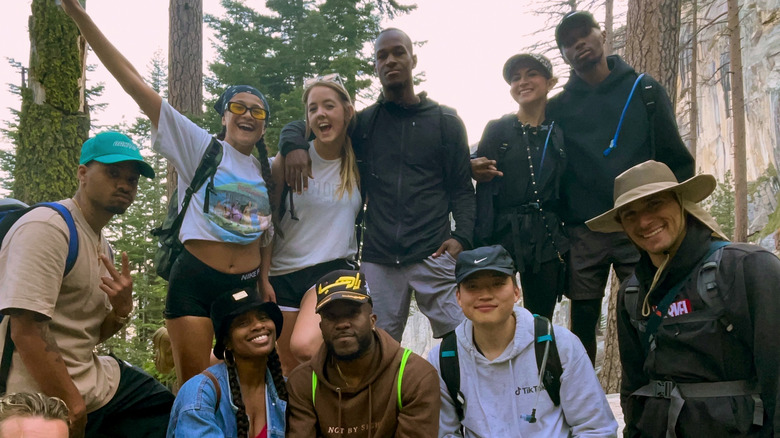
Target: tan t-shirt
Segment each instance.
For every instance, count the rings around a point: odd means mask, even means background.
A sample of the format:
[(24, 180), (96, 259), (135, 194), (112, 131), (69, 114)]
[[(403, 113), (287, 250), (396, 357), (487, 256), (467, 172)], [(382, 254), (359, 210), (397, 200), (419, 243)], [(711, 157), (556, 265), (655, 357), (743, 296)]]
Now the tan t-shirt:
[[(79, 240), (79, 252), (75, 265), (69, 274), (63, 278), (69, 234), (67, 226), (59, 213), (49, 208), (36, 208), (17, 221), (3, 240), (0, 250), (0, 311), (11, 308), (25, 309), (51, 318), (50, 328), (70, 375), (85, 401), (88, 412), (95, 411), (110, 401), (118, 389), (120, 372), (118, 364), (114, 358), (97, 356), (95, 346), (99, 343), (100, 327), (112, 308), (107, 296), (99, 287), (101, 277), (109, 274), (98, 257), (98, 253), (109, 254), (108, 243), (92, 230), (72, 199), (59, 201), (70, 210), (75, 221)], [(8, 393), (39, 390), (37, 383), (28, 373), (17, 351), (14, 355), (7, 387)], [(9, 318), (5, 317), (0, 328), (0, 346), (4, 343)]]

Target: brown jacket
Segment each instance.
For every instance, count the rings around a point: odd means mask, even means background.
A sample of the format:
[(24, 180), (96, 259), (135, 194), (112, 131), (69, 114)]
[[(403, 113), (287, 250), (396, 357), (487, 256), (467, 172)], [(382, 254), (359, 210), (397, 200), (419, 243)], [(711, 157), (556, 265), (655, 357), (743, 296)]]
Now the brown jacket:
[[(357, 388), (341, 388), (331, 384), (325, 371), (325, 365), (330, 357), (324, 344), (312, 360), (296, 368), (290, 375), (287, 383), (289, 394), (287, 417), (287, 437), (339, 437), (346, 436), (351, 438), (374, 437), (434, 437), (438, 434), (440, 403), (439, 378), (435, 368), (424, 359), (413, 353), (408, 357), (401, 380), (401, 408), (398, 407), (398, 386), (399, 370), (404, 352), (400, 344), (381, 329), (375, 329), (381, 358), (377, 369), (369, 370)], [(317, 383), (314, 397), (312, 387), (313, 373), (316, 374)]]

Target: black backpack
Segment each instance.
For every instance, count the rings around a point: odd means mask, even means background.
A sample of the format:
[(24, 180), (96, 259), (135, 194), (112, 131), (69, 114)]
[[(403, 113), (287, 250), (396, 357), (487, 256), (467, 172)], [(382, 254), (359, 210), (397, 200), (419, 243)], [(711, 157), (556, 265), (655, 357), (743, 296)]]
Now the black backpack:
[(172, 266), (183, 249), (183, 245), (179, 238), (179, 232), (186, 212), (192, 196), (209, 180), (206, 190), (204, 204), (204, 213), (208, 213), (209, 203), (209, 194), (213, 191), (214, 183), (214, 176), (221, 161), (223, 152), (221, 144), (216, 138), (212, 138), (211, 142), (207, 148), (195, 172), (190, 185), (187, 189), (180, 211), (178, 207), (178, 189), (174, 190), (169, 201), (167, 214), (162, 224), (151, 231), (151, 235), (158, 238), (158, 247), (153, 260), (157, 275), (168, 281)]
[[(551, 323), (547, 318), (539, 315), (534, 315), (535, 354), (537, 365), (537, 370), (541, 372), (542, 363), (544, 359), (546, 341), (550, 343), (550, 347), (546, 365), (544, 370), (543, 383), (548, 395), (556, 407), (560, 405), (560, 389), (561, 385), (560, 378), (563, 371)], [(466, 401), (460, 389), (460, 370), (457, 352), (457, 338), (454, 330), (445, 335), (440, 346), (439, 362), (442, 378), (446, 385), (449, 394), (455, 405), (455, 409), (460, 422), (464, 417), (463, 405)]]

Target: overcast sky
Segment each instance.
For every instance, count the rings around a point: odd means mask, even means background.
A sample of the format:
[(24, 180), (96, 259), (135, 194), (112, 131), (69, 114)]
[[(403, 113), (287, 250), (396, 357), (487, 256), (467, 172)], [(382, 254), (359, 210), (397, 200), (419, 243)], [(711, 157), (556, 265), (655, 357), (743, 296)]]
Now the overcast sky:
[[(416, 49), (418, 60), (417, 72), (424, 71), (427, 80), (416, 89), (427, 91), (430, 97), (457, 110), (466, 124), (470, 143), (477, 142), (487, 122), (517, 108), (501, 75), (502, 65), (508, 57), (537, 40), (552, 38), (552, 29), (547, 29), (546, 35), (529, 36), (536, 30), (545, 28), (544, 18), (529, 13), (529, 3), (516, 0), (417, 0), (418, 10), (382, 24), (403, 29), (416, 41), (428, 41), (424, 46)], [(89, 13), (108, 37), (142, 74), (147, 74), (149, 64), (156, 51), (161, 51), (167, 59), (168, 29), (168, 0), (88, 0), (87, 5)], [(20, 75), (4, 59), (12, 58), (27, 65), (29, 61), (29, 40), (27, 24), (30, 13), (30, 0), (6, 0), (0, 18), (0, 56), (0, 124), (12, 119), (8, 107), (19, 109), (19, 99), (8, 91), (7, 83), (20, 84)], [(130, 121), (140, 114), (138, 108), (101, 65), (94, 54), (89, 54), (88, 63), (97, 65), (96, 71), (87, 75), (91, 84), (102, 82), (106, 90), (99, 100), (109, 104), (105, 110), (92, 116), (96, 124), (109, 125), (125, 120)], [(204, 27), (204, 65), (215, 58), (209, 29)], [(218, 0), (203, 0), (205, 13), (223, 15)], [(244, 0), (249, 5), (260, 9), (264, 4), (263, 0)], [(563, 68), (558, 68), (557, 76), (567, 76)]]

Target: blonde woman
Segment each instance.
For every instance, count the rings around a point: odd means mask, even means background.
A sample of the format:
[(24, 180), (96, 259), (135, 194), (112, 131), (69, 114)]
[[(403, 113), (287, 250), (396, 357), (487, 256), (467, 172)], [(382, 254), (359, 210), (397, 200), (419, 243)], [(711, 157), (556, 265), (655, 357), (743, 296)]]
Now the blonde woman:
[[(290, 328), (279, 337), (279, 350), (284, 370), (287, 374), (301, 361), (307, 360), (323, 342), (318, 325), (319, 319), (314, 310), (315, 295), (307, 293), (321, 276), (337, 269), (353, 269), (357, 245), (355, 234), (355, 221), (362, 204), (357, 166), (349, 134), (355, 111), (348, 93), (337, 73), (306, 80), (303, 98), (305, 108), (307, 131), (316, 135), (310, 146), (313, 178), (309, 179), (308, 190), (299, 195), (290, 193), (288, 197), (278, 193), (276, 205), (281, 205), (279, 231), (274, 240), (267, 289), (272, 289), (284, 316), (285, 326)], [(277, 187), (284, 187), (284, 159), (277, 155), (272, 168), (272, 174)]]

